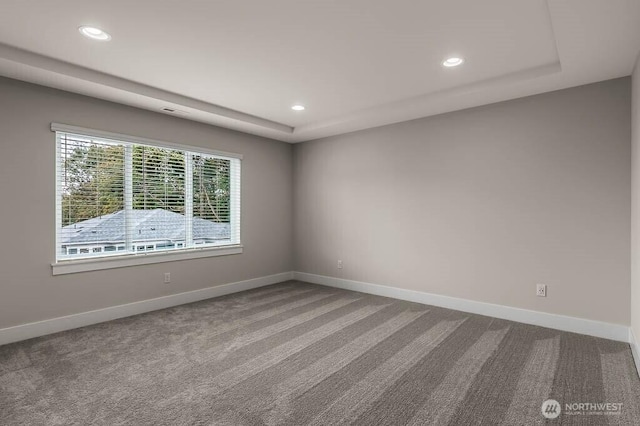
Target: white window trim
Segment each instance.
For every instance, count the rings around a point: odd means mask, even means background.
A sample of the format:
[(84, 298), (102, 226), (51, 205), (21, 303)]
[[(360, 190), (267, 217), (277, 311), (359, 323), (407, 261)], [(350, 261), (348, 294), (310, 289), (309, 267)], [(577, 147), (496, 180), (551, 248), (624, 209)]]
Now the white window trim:
[(51, 123), (51, 131), (56, 132), (63, 132), (87, 136), (98, 139), (103, 138), (112, 141), (120, 141), (150, 145), (159, 147), (168, 148), (184, 151), (194, 151), (199, 153), (222, 157), (244, 159), (241, 154), (209, 149), (202, 147), (152, 139), (129, 135), (98, 130), (56, 123)]
[(67, 260), (56, 263), (52, 263), (52, 271), (53, 275), (58, 275), (133, 266), (167, 262), (228, 255), (239, 254), (243, 254), (243, 246), (239, 245), (188, 249), (182, 251), (160, 252), (131, 253), (120, 255), (107, 256), (94, 259), (88, 258), (76, 260)]
[[(232, 245), (212, 246), (165, 252), (153, 252), (117, 254), (96, 258), (86, 258), (74, 260), (63, 260), (52, 263), (52, 274), (57, 275), (159, 263), (237, 254), (243, 254), (243, 245), (238, 241), (232, 241)], [(186, 145), (116, 133), (56, 123), (51, 123), (51, 131), (83, 135), (98, 139), (103, 138), (108, 140), (123, 141), (167, 148), (229, 158), (243, 159), (243, 155), (223, 151), (213, 150), (197, 146)], [(60, 210), (60, 199), (57, 195), (59, 184), (59, 173), (56, 172), (56, 229), (61, 221)], [(240, 209), (240, 193), (236, 190), (232, 190), (230, 203)], [(60, 154), (60, 146), (56, 137), (56, 161)], [(232, 180), (232, 185), (239, 185), (239, 181)], [(58, 233), (56, 230), (56, 251), (58, 247), (57, 237)], [(231, 170), (232, 175), (240, 172), (237, 170)], [(130, 167), (129, 162), (125, 162), (125, 167)], [(131, 191), (131, 187), (124, 190)]]

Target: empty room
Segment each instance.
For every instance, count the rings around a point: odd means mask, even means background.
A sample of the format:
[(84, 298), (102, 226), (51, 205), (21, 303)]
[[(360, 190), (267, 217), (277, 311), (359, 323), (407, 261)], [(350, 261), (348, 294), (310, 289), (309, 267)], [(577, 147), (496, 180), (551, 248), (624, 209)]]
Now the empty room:
[(29, 425), (537, 425), (640, 425), (640, 1), (636, 0), (135, 0), (0, 0), (0, 233), (4, 239), (0, 249), (0, 426)]

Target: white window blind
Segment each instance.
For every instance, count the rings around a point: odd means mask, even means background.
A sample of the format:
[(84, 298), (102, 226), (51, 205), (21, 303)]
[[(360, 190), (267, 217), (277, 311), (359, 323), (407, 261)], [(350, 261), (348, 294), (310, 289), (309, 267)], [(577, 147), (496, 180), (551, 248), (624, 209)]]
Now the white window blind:
[(130, 141), (126, 137), (113, 139), (56, 130), (57, 156), (56, 160), (57, 224), (56, 263), (77, 259), (119, 256), (139, 256), (153, 253), (195, 250), (240, 244), (240, 159), (195, 150)]

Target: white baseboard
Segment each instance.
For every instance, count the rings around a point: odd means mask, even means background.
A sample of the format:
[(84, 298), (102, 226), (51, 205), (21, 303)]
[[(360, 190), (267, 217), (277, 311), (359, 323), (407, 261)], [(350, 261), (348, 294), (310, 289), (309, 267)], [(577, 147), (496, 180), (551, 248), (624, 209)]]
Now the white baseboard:
[(630, 327), (623, 325), (603, 322), (512, 307), (422, 292), (357, 281), (299, 272), (294, 272), (294, 279), (307, 282), (356, 291), (403, 300), (436, 306), (528, 324), (577, 333), (624, 342), (629, 342), (629, 333)]
[(634, 333), (632, 328), (630, 326), (629, 331), (629, 342), (631, 349), (636, 368), (638, 374), (640, 377), (640, 341), (636, 340)]
[(6, 328), (0, 329), (0, 345), (6, 344), (67, 330), (139, 314), (207, 299), (233, 293), (269, 285), (293, 279), (293, 272), (285, 272), (283, 273), (215, 286), (203, 289), (175, 294), (152, 299), (85, 312)]

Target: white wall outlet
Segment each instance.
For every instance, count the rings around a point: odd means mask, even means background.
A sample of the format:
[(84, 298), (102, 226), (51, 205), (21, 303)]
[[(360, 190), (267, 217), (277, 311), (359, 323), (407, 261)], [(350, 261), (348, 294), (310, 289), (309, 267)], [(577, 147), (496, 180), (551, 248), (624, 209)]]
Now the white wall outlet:
[(170, 283), (171, 281), (171, 277), (169, 272), (165, 272), (167, 273), (164, 273), (164, 283)]
[(343, 262), (342, 260), (338, 260), (337, 263), (337, 267), (338, 269), (342, 269), (343, 267)]
[(546, 297), (547, 289), (547, 288), (546, 284), (537, 284), (536, 289), (536, 295), (539, 297)]

